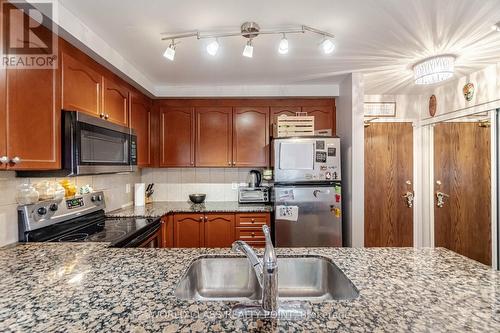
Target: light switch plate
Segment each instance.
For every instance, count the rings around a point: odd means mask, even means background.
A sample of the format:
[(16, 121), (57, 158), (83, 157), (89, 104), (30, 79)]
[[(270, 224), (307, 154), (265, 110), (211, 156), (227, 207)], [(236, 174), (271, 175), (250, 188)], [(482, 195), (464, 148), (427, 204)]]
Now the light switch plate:
[(130, 184), (126, 184), (125, 192), (127, 193), (127, 194), (131, 192), (131, 185)]

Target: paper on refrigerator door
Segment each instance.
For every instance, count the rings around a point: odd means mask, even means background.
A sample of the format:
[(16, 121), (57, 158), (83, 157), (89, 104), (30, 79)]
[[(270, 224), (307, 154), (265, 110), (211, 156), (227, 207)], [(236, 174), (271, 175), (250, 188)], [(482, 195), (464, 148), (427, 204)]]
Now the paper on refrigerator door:
[(276, 209), (276, 219), (292, 221), (296, 221), (298, 220), (299, 212), (299, 207), (297, 206), (285, 206), (281, 205), (283, 206), (277, 206)]

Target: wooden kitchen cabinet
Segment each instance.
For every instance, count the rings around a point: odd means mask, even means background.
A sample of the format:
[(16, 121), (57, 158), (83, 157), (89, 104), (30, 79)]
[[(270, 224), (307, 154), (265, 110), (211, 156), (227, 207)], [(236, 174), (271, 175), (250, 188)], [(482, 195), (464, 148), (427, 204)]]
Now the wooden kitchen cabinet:
[(62, 108), (65, 110), (84, 112), (94, 116), (99, 116), (101, 112), (103, 77), (94, 67), (89, 64), (90, 60), (86, 60), (84, 55), (80, 55), (78, 60), (65, 51), (61, 51), (62, 65)]
[[(19, 68), (7, 69), (1, 68), (0, 101), (0, 156), (4, 162), (0, 164), (1, 169), (20, 170), (44, 170), (59, 169), (61, 164), (60, 124), (61, 106), (58, 97), (60, 93), (59, 73), (57, 69), (23, 69)], [(53, 34), (50, 30), (40, 27), (37, 34)], [(24, 36), (29, 36), (26, 30)], [(28, 30), (28, 24), (24, 27)], [(54, 34), (53, 38), (58, 38)]]
[(332, 135), (336, 134), (335, 133), (335, 117), (334, 119), (335, 114), (333, 110), (333, 107), (329, 106), (322, 106), (318, 107), (312, 106), (314, 107), (302, 107), (302, 112), (306, 112), (308, 116), (314, 116), (315, 120), (315, 130), (332, 129)]
[(170, 214), (169, 215), (163, 216), (161, 222), (162, 223), (161, 228), (161, 232), (162, 238), (161, 247), (164, 248), (170, 248), (174, 247), (174, 221), (173, 216), (174, 215)]
[(190, 107), (160, 107), (160, 160), (159, 165), (162, 167), (192, 167), (195, 163), (195, 116), (194, 109)]
[(202, 107), (196, 109), (196, 166), (201, 167), (229, 167), (233, 165), (232, 152), (232, 107)]
[(205, 242), (204, 247), (210, 248), (214, 248), (231, 247), (231, 246), (235, 239), (235, 219), (234, 214), (205, 214), (204, 231), (204, 240)]
[(236, 240), (241, 240), (246, 242), (250, 245), (254, 247), (265, 247), (265, 237), (261, 227), (264, 225), (268, 225), (270, 228), (270, 213), (240, 213), (236, 215), (236, 221), (235, 236)]
[(161, 248), (162, 246), (162, 233), (160, 228), (158, 231), (147, 239), (141, 244), (137, 247), (142, 248)]
[(151, 113), (152, 104), (150, 99), (143, 95), (137, 92), (132, 92), (130, 99), (130, 127), (134, 129), (137, 137), (137, 165), (140, 167), (150, 167), (152, 163), (151, 138)]
[(102, 112), (104, 115), (104, 119), (108, 120), (117, 124), (124, 126), (128, 126), (129, 122), (128, 120), (129, 110), (129, 92), (127, 87), (121, 82), (115, 79), (104, 77), (103, 94), (103, 107)]
[(269, 107), (239, 107), (234, 109), (233, 116), (233, 166), (240, 167), (267, 167), (269, 164)]
[(174, 247), (181, 248), (193, 248), (206, 247), (210, 248), (219, 247), (230, 247), (235, 238), (235, 219), (234, 214), (223, 214), (210, 213), (206, 214), (174, 214), (173, 221)]
[(204, 214), (198, 213), (200, 214), (175, 214), (173, 219), (174, 243), (174, 247), (181, 248), (195, 248), (204, 247)]

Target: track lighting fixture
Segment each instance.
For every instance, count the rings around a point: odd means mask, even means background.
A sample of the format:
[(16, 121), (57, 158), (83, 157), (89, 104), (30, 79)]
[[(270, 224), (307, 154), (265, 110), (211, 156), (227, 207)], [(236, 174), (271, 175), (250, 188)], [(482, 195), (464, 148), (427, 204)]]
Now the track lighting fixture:
[(214, 56), (218, 53), (219, 45), (219, 38), (238, 36), (243, 37), (248, 39), (244, 49), (242, 55), (249, 58), (253, 57), (253, 39), (261, 35), (274, 35), (278, 34), (283, 36), (280, 41), (278, 47), (279, 54), (287, 54), (289, 51), (289, 44), (285, 34), (303, 34), (307, 32), (322, 36), (324, 38), (321, 44), (322, 53), (329, 54), (335, 50), (335, 45), (332, 39), (336, 37), (333, 34), (304, 25), (297, 27), (282, 29), (261, 30), (259, 25), (254, 22), (246, 22), (241, 25), (239, 32), (204, 33), (197, 31), (182, 33), (173, 35), (163, 34), (162, 40), (166, 40), (171, 41), (169, 46), (163, 55), (168, 59), (173, 61), (175, 56), (175, 45), (174, 41), (178, 39), (194, 37), (198, 39), (215, 39), (206, 46), (206, 50), (209, 55)]
[(331, 39), (327, 38), (326, 38), (322, 41), (321, 46), (322, 50), (324, 54), (331, 54), (335, 49), (335, 45)]
[(242, 54), (244, 57), (251, 58), (253, 57), (253, 50), (252, 41), (250, 38), (245, 46)]
[(289, 46), (288, 41), (284, 33), (282, 38), (279, 44), (278, 51), (281, 54), (287, 54), (289, 50)]
[(215, 40), (209, 43), (206, 48), (208, 54), (212, 56), (215, 56), (217, 53), (219, 48), (219, 44), (216, 38)]
[(169, 46), (164, 53), (163, 56), (171, 61), (173, 61), (175, 56), (175, 44), (173, 40), (172, 41)]

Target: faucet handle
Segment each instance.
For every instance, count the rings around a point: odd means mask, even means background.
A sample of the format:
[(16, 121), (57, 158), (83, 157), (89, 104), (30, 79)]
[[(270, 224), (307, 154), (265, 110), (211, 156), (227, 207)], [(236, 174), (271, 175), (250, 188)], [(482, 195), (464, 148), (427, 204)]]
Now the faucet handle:
[(271, 236), (270, 228), (266, 225), (265, 224), (262, 228), (265, 238), (265, 248), (263, 262), (265, 268), (269, 268), (273, 269), (277, 267), (277, 258), (276, 256), (274, 247), (272, 243)]

